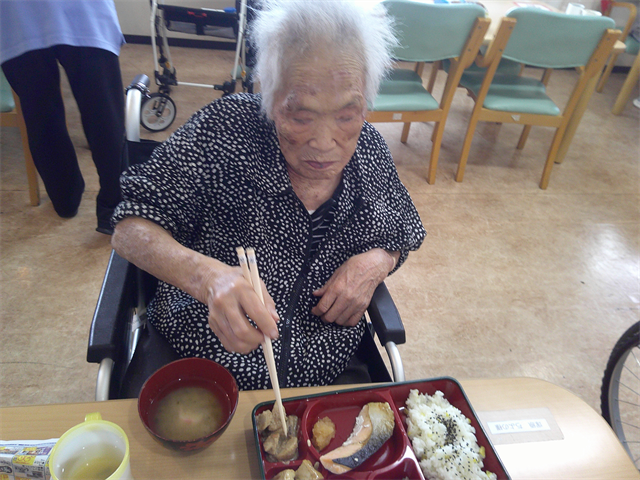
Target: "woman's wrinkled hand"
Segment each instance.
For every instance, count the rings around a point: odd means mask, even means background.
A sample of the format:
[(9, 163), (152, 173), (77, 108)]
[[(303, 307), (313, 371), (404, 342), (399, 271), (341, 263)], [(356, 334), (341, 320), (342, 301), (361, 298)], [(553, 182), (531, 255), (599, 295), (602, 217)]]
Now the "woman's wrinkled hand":
[(344, 326), (355, 326), (361, 319), (370, 302), (376, 288), (386, 277), (395, 265), (395, 258), (383, 249), (376, 248), (352, 257), (339, 267), (323, 287), (313, 292), (315, 296), (321, 297), (318, 303), (311, 312), (326, 322), (333, 323)]
[[(217, 268), (206, 281), (203, 290), (209, 310), (208, 322), (210, 327), (227, 351), (246, 354), (256, 349), (263, 342), (265, 334), (273, 340), (278, 338), (278, 331), (276, 323), (279, 319), (274, 302), (261, 280), (261, 285), (265, 304), (262, 304), (251, 283), (244, 278), (241, 268), (227, 266), (223, 269)], [(253, 320), (258, 328), (254, 327), (248, 320), (247, 316)]]

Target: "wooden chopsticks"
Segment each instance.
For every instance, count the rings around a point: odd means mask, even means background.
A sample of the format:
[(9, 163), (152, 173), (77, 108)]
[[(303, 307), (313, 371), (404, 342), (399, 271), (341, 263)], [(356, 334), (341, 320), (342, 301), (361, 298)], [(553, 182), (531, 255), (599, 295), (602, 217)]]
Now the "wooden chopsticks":
[[(246, 248), (246, 256), (244, 247), (236, 248), (240, 265), (242, 269), (244, 278), (252, 285), (261, 302), (264, 304), (264, 300), (254, 248)], [(263, 350), (276, 399), (276, 405), (283, 429), (284, 435), (287, 436), (286, 416), (281, 397), (277, 372), (273, 351), (271, 339), (266, 335), (264, 335)]]

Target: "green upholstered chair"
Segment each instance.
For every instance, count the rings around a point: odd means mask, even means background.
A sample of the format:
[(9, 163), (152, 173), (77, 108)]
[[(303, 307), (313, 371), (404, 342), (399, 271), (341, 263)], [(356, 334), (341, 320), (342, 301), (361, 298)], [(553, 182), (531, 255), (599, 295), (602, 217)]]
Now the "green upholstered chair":
[[(399, 61), (415, 63), (415, 70), (396, 68), (382, 84), (367, 117), (368, 122), (404, 122), (401, 141), (406, 143), (411, 122), (435, 122), (431, 155), (427, 179), (430, 184), (434, 184), (439, 152), (445, 123), (458, 82), (463, 70), (473, 63), (491, 21), (485, 17), (485, 10), (477, 4), (430, 4), (404, 0), (388, 0), (383, 2), (388, 14), (394, 18), (400, 45), (396, 48), (394, 56)], [(435, 62), (449, 58), (452, 66), (442, 95), (438, 100), (423, 86), (421, 74), (425, 63)]]
[[(613, 1), (608, 5), (605, 15), (609, 16), (614, 8), (623, 8), (628, 10), (628, 14), (626, 23), (623, 28), (620, 40), (624, 42), (625, 46), (624, 52), (635, 57), (634, 61), (614, 104), (612, 111), (615, 115), (620, 115), (623, 111), (630, 97), (632, 92), (637, 85), (640, 74), (640, 42), (635, 38), (629, 34), (632, 27), (637, 16), (637, 9), (635, 4), (624, 2), (617, 2)], [(615, 64), (617, 57), (621, 52), (612, 52), (608, 64), (601, 77), (596, 90), (601, 93)]]
[[(519, 149), (523, 148), (532, 125), (552, 127), (556, 130), (547, 158), (539, 188), (546, 189), (552, 167), (571, 118), (578, 106), (589, 99), (591, 92), (586, 88), (590, 81), (598, 76), (620, 33), (615, 28), (613, 20), (607, 17), (570, 15), (533, 8), (524, 7), (511, 9), (502, 20), (494, 39), (484, 55), (478, 57), (476, 63), (486, 71), (465, 72), (461, 77), (460, 85), (468, 90), (475, 102), (465, 138), (456, 176), (456, 181), (462, 181), (476, 126), (479, 121), (522, 124), (524, 128), (518, 144)], [(562, 109), (547, 95), (546, 84), (552, 69), (575, 68), (579, 73), (573, 92)], [(497, 73), (497, 68), (502, 57), (526, 65), (543, 68), (544, 72), (541, 80), (512, 73)]]
[(1, 69), (0, 70), (0, 127), (4, 128), (9, 127), (19, 128), (21, 136), (24, 157), (25, 161), (30, 199), (31, 206), (37, 206), (40, 202), (40, 193), (37, 172), (31, 154), (28, 143), (28, 137), (19, 99), (12, 90)]
[[(524, 65), (520, 63), (504, 58), (502, 58), (497, 68), (496, 73), (500, 73), (520, 75), (523, 73)], [(435, 83), (439, 67), (447, 73), (449, 73), (450, 63), (448, 60), (444, 60), (433, 66), (436, 68), (432, 68), (428, 85), (428, 90), (431, 91)], [(486, 68), (480, 67), (474, 62), (468, 67), (464, 71), (465, 74), (472, 74), (474, 73), (484, 75)], [(483, 45), (480, 49), (480, 53), (484, 54), (486, 51), (486, 46)]]

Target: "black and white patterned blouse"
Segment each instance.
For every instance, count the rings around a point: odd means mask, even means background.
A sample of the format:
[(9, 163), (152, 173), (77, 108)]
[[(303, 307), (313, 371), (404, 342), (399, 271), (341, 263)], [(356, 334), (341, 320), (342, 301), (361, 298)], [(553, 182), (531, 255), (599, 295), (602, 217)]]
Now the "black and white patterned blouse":
[[(386, 143), (369, 123), (364, 124), (354, 155), (343, 171), (343, 184), (330, 227), (313, 255), (309, 255), (311, 242), (311, 216), (292, 189), (273, 123), (260, 114), (260, 95), (240, 94), (218, 99), (197, 113), (156, 150), (149, 162), (133, 167), (122, 176), (123, 200), (114, 214), (114, 224), (128, 216), (138, 216), (154, 221), (169, 231), (181, 244), (230, 265), (238, 265), (236, 246), (255, 247), (261, 276), (276, 305), (279, 316), (279, 339), (273, 343), (281, 387), (328, 385), (341, 373), (355, 352), (364, 332), (364, 321), (353, 328), (327, 324), (310, 312), (318, 301), (311, 293), (324, 285), (338, 267), (351, 257), (377, 247), (401, 252), (398, 266), (422, 243), (425, 232), (415, 207), (399, 179)], [(148, 309), (149, 320), (181, 355), (211, 358), (233, 372), (240, 389), (262, 389), (272, 387), (261, 347), (247, 355), (227, 352), (209, 327), (207, 307), (176, 287), (160, 281), (155, 299)]]

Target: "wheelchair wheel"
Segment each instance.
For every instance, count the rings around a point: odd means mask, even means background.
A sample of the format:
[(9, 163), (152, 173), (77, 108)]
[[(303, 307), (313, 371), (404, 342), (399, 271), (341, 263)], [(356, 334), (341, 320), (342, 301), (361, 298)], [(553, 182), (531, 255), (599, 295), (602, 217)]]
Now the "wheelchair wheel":
[(141, 123), (144, 128), (153, 132), (158, 132), (167, 129), (173, 122), (176, 116), (176, 106), (173, 100), (168, 95), (158, 92), (152, 94), (142, 102), (141, 111)]
[(637, 468), (640, 469), (640, 321), (627, 330), (617, 342), (610, 356), (604, 375), (601, 391), (601, 408), (603, 416), (613, 429)]

